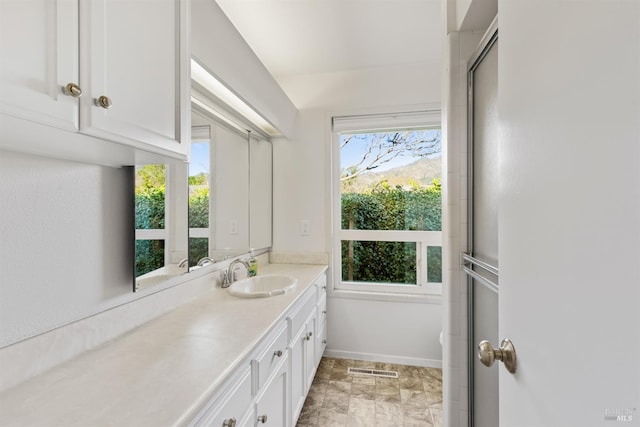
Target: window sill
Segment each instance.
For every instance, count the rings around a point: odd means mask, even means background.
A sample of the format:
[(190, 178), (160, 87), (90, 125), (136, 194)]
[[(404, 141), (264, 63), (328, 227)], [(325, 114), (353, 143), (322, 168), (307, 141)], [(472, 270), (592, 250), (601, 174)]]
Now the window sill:
[(333, 289), (329, 291), (329, 296), (333, 298), (339, 298), (354, 299), (378, 301), (399, 302), (409, 303), (432, 304), (441, 305), (443, 300), (442, 295), (436, 294), (409, 294), (386, 292), (363, 291), (359, 291), (340, 289)]

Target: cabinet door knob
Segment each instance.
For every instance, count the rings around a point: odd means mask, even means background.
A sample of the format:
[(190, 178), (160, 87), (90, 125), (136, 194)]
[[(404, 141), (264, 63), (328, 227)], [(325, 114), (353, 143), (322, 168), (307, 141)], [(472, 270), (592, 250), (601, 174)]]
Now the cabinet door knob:
[(322, 287), (323, 290), (327, 290), (327, 286), (325, 285), (323, 286)]
[(284, 354), (283, 353), (281, 350), (278, 350), (274, 351), (274, 356), (279, 357), (280, 357)]
[(266, 414), (264, 415), (258, 416), (257, 419), (258, 422), (261, 423), (265, 424), (267, 421), (267, 416)]
[(78, 98), (82, 95), (82, 91), (80, 87), (77, 84), (73, 83), (68, 83), (67, 85), (62, 87), (62, 93), (67, 96), (72, 96), (70, 97)]
[(327, 314), (327, 310), (323, 310), (322, 313), (322, 314), (326, 315)]
[(236, 419), (232, 417), (233, 418), (225, 419), (223, 422), (222, 427), (236, 427)]
[(327, 344), (327, 340), (325, 338), (322, 342), (323, 344)]
[(102, 108), (107, 109), (111, 108), (112, 104), (112, 102), (110, 98), (104, 95), (94, 100), (95, 105)]
[(312, 334), (313, 336), (312, 332), (310, 332), (306, 335), (306, 339), (307, 341), (311, 340)]

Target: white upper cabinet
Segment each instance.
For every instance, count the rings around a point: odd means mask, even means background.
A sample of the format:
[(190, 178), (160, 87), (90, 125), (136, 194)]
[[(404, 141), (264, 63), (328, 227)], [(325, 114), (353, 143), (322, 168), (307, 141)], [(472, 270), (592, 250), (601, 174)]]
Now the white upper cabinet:
[(74, 131), (79, 129), (78, 100), (71, 96), (65, 96), (61, 89), (69, 84), (79, 85), (78, 22), (78, 0), (1, 0), (0, 5), (0, 113), (41, 123), (63, 129)]
[[(161, 158), (143, 154), (149, 153), (186, 161), (189, 150), (190, 77), (189, 64), (189, 0), (1, 0), (0, 5), (0, 91), (1, 97), (0, 106), (2, 133), (0, 147), (44, 155), (112, 165), (142, 163)], [(76, 132), (73, 136), (58, 132), (58, 129)], [(53, 127), (56, 131), (40, 126), (34, 127), (33, 123)], [(14, 119), (27, 119), (27, 125)]]
[(186, 19), (185, 11), (180, 12), (181, 2), (176, 0), (80, 0), (80, 49), (81, 71), (80, 80), (88, 95), (80, 98), (81, 113), (80, 128), (83, 133), (144, 148), (145, 144), (164, 150), (186, 154), (185, 144), (181, 144), (180, 125), (181, 65), (186, 66), (181, 59), (181, 27), (185, 26), (180, 17)]

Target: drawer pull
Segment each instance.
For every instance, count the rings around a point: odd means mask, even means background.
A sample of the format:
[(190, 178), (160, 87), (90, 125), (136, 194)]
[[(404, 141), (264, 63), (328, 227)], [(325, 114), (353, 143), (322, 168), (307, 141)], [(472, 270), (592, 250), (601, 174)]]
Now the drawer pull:
[(236, 419), (232, 417), (223, 421), (222, 427), (236, 427)]
[(276, 350), (278, 351), (274, 351), (273, 355), (277, 357), (281, 357), (283, 354), (284, 353), (280, 350)]
[(257, 417), (257, 421), (264, 424), (267, 422), (267, 416), (266, 414)]

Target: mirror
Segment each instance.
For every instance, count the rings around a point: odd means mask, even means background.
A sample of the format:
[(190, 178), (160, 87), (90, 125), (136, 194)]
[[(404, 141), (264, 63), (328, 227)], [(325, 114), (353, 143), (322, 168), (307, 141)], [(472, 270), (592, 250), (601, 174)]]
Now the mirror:
[(188, 271), (187, 258), (188, 241), (187, 224), (187, 190), (185, 182), (187, 168), (186, 164), (152, 164), (134, 167), (135, 223), (135, 269), (134, 292), (165, 282)]
[(249, 247), (258, 249), (271, 247), (272, 241), (272, 195), (273, 181), (272, 176), (273, 154), (273, 150), (271, 142), (264, 140), (251, 138), (249, 146), (249, 177), (250, 183), (249, 188), (250, 203), (249, 205), (250, 209), (249, 216), (250, 222)]
[(261, 249), (270, 248), (272, 239), (272, 144), (268, 141), (220, 122), (205, 110), (194, 106), (192, 113), (191, 159), (189, 164), (146, 165), (135, 167), (136, 269), (134, 291), (165, 283), (189, 271), (198, 269), (209, 264), (248, 253), (250, 248)]
[(191, 163), (189, 169), (189, 237), (190, 265), (194, 268), (249, 252), (249, 154), (248, 135), (219, 123), (204, 113), (194, 108), (192, 115), (192, 132)]

